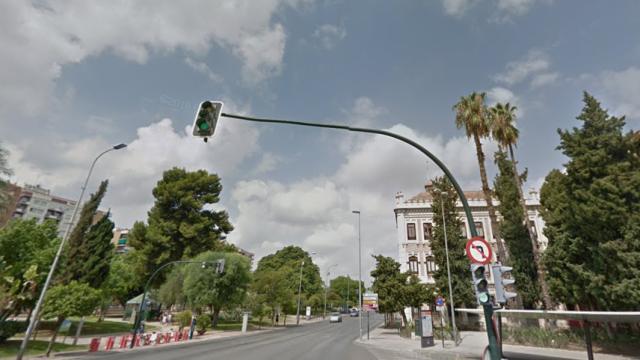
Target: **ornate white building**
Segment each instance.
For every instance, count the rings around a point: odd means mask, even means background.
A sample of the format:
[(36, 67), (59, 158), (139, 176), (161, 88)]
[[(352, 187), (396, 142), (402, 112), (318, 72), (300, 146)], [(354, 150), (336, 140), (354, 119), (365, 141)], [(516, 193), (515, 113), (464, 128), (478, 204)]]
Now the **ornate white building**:
[[(396, 194), (396, 205), (394, 209), (396, 220), (398, 248), (398, 260), (401, 265), (401, 272), (410, 270), (417, 275), (423, 283), (435, 283), (433, 276), (436, 269), (435, 259), (430, 247), (432, 233), (434, 213), (431, 211), (432, 199), (430, 192), (432, 185), (430, 181), (425, 185), (425, 191), (418, 194), (407, 200), (401, 192)], [(465, 195), (471, 208), (474, 224), (479, 235), (490, 241), (494, 249), (494, 262), (496, 251), (495, 241), (490, 224), (490, 220), (483, 193), (479, 191), (465, 191)], [(526, 200), (529, 222), (536, 235), (541, 250), (545, 249), (549, 240), (543, 234), (544, 223), (539, 213), (540, 205), (539, 197), (537, 191), (530, 191)], [(463, 224), (462, 234), (467, 238), (470, 230), (461, 202), (458, 201), (457, 206), (458, 212)], [(493, 199), (494, 207), (499, 204), (499, 200)]]

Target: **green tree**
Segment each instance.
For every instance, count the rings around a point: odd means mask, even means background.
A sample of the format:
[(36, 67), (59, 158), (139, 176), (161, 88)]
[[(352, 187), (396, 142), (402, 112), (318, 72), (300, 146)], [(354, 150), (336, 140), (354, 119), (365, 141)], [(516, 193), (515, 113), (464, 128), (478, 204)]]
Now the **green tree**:
[(55, 329), (45, 355), (49, 356), (56, 339), (60, 326), (65, 319), (76, 316), (85, 316), (91, 314), (100, 301), (100, 291), (94, 289), (87, 284), (72, 281), (68, 284), (55, 286), (48, 290), (43, 307), (42, 313), (42, 317), (46, 319), (57, 318)]
[[(523, 225), (527, 231), (533, 254), (533, 260), (537, 273), (537, 277), (542, 293), (542, 298), (545, 308), (550, 309), (553, 307), (546, 282), (544, 266), (541, 261), (541, 255), (537, 238), (529, 224), (528, 213), (522, 187), (526, 177), (518, 172), (514, 149), (517, 144), (519, 133), (518, 129), (515, 127), (517, 107), (506, 104), (498, 103), (489, 109), (490, 113), (492, 137), (498, 142), (499, 146), (502, 150), (508, 149), (512, 168), (511, 172), (515, 181), (519, 199), (519, 203), (521, 208)], [(508, 244), (504, 230), (501, 229), (503, 237)], [(518, 211), (515, 208), (511, 211)]]
[(519, 185), (516, 183), (511, 162), (503, 151), (495, 153), (495, 159), (499, 169), (499, 173), (496, 177), (494, 187), (500, 203), (498, 208), (503, 219), (501, 226), (503, 238), (511, 252), (511, 264), (513, 268), (513, 275), (516, 281), (515, 287), (521, 300), (520, 305), (527, 309), (535, 308), (536, 304), (540, 297), (538, 286), (536, 267), (532, 246), (521, 209), (518, 190)]
[(170, 305), (175, 304), (184, 304), (186, 301), (183, 286), (185, 278), (185, 267), (175, 267), (171, 273), (167, 277), (166, 281), (162, 285), (159, 290), (158, 296), (160, 301), (164, 304)]
[(141, 277), (140, 273), (136, 270), (139, 257), (133, 252), (115, 256), (111, 260), (110, 269), (106, 280), (102, 285), (102, 289), (103, 293), (109, 296), (124, 307), (127, 301), (132, 298), (141, 293), (143, 289), (145, 279)]
[(458, 214), (456, 204), (458, 197), (451, 182), (446, 177), (438, 177), (433, 180), (433, 186), (430, 193), (433, 200), (432, 207), (434, 225), (433, 230), (433, 238), (430, 245), (437, 267), (434, 276), (436, 282), (435, 287), (446, 299), (452, 299), (449, 292), (444, 233), (443, 212), (442, 210), (444, 206), (444, 216), (446, 223), (446, 229), (450, 269), (454, 303), (454, 307), (468, 307), (475, 304), (475, 296), (470, 285), (471, 276), (469, 268), (469, 262), (465, 255), (465, 248), (466, 242), (461, 231), (463, 223)]
[(590, 94), (584, 93), (584, 108), (577, 118), (583, 124), (570, 130), (559, 130), (561, 142), (559, 148), (569, 160), (565, 165), (566, 173), (555, 170), (548, 175), (541, 190), (542, 215), (546, 223), (545, 234), (550, 241), (543, 260), (548, 271), (548, 281), (551, 294), (559, 301), (584, 310), (637, 310), (640, 297), (640, 166), (638, 133), (633, 131), (624, 135), (625, 118), (610, 116)]
[(271, 310), (272, 325), (275, 324), (275, 318), (276, 312), (282, 305), (293, 297), (293, 293), (288, 285), (287, 278), (287, 272), (279, 270), (264, 269), (264, 270), (254, 272), (252, 287), (258, 298), (257, 302), (261, 302), (269, 306)]
[[(347, 304), (348, 307), (359, 307), (358, 290), (358, 280), (345, 276), (338, 276), (330, 281), (330, 288), (335, 292), (340, 295), (343, 304)], [(364, 282), (362, 282), (360, 287), (364, 290), (365, 289)]]
[[(464, 96), (452, 107), (456, 113), (455, 119), (456, 127), (465, 129), (466, 136), (473, 139), (475, 144), (483, 192), (487, 206), (491, 223), (492, 232), (495, 238), (498, 249), (499, 260), (508, 263), (508, 255), (504, 245), (502, 239), (495, 209), (492, 199), (492, 193), (488, 181), (485, 165), (485, 156), (482, 147), (481, 139), (487, 138), (490, 134), (490, 116), (485, 103), (485, 93), (478, 93), (474, 92), (468, 96)], [(473, 227), (473, 224), (468, 225)]]
[(208, 261), (225, 260), (224, 273), (218, 274), (214, 266), (208, 266), (203, 269), (201, 264), (193, 264), (186, 266), (183, 291), (189, 303), (195, 307), (210, 307), (213, 313), (212, 326), (217, 327), (218, 317), (221, 309), (232, 309), (237, 306), (243, 304), (251, 280), (251, 276), (249, 260), (245, 257), (236, 253), (204, 252), (193, 259), (197, 261)]
[(57, 236), (57, 226), (53, 221), (47, 221), (39, 225), (34, 218), (29, 220), (14, 220), (0, 230), (0, 272), (2, 276), (4, 290), (0, 300), (5, 306), (0, 307), (0, 322), (5, 321), (8, 317), (19, 313), (26, 309), (32, 308), (45, 280), (51, 263), (60, 240)]
[(97, 223), (91, 226), (86, 236), (86, 241), (87, 256), (84, 262), (84, 274), (77, 280), (87, 283), (92, 287), (98, 289), (107, 278), (110, 270), (111, 263), (114, 253), (114, 247), (111, 242), (113, 235), (114, 224), (109, 218), (109, 213), (100, 219)]
[(76, 225), (69, 236), (66, 246), (65, 259), (64, 266), (61, 267), (62, 272), (60, 278), (61, 283), (68, 283), (74, 280), (78, 280), (85, 279), (86, 271), (85, 265), (91, 254), (88, 247), (87, 234), (92, 226), (98, 208), (107, 190), (108, 181), (104, 179), (99, 186), (97, 192), (91, 195), (89, 200), (83, 206)]
[[(204, 170), (190, 172), (179, 168), (173, 168), (164, 172), (163, 177), (152, 191), (156, 201), (148, 214), (147, 226), (140, 222), (135, 223), (129, 237), (130, 245), (142, 254), (144, 259), (144, 274), (149, 275), (160, 266), (168, 262), (196, 256), (202, 252), (209, 251), (222, 250), (224, 245), (221, 239), (222, 235), (231, 232), (233, 228), (229, 221), (227, 211), (213, 211), (210, 206), (219, 202), (222, 186), (219, 177)], [(160, 273), (155, 282), (156, 286), (161, 284), (166, 276)]]
[(371, 271), (371, 275), (374, 279), (372, 287), (373, 291), (378, 294), (379, 307), (379, 311), (386, 314), (391, 314), (396, 312), (400, 313), (405, 324), (408, 324), (404, 308), (406, 305), (405, 286), (407, 278), (406, 274), (400, 272), (400, 264), (392, 258), (381, 255), (375, 255), (376, 263), (376, 268)]
[(405, 292), (404, 296), (406, 305), (419, 309), (423, 304), (432, 304), (435, 302), (434, 287), (420, 282), (420, 279), (414, 274), (405, 273), (408, 279), (408, 280), (405, 286)]
[(312, 259), (308, 253), (301, 248), (296, 246), (287, 246), (273, 254), (268, 255), (260, 259), (255, 272), (258, 273), (269, 270), (285, 271), (287, 285), (291, 292), (297, 296), (299, 284), (301, 263), (304, 262), (302, 269), (302, 293), (304, 298), (317, 294), (322, 293), (324, 289), (318, 266), (314, 264)]

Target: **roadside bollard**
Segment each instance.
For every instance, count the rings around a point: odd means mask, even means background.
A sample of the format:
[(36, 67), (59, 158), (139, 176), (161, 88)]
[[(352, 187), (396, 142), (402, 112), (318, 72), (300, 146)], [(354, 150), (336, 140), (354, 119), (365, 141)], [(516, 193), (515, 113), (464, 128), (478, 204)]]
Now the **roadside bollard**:
[(115, 341), (115, 337), (113, 336), (111, 336), (107, 338), (106, 347), (105, 345), (105, 350), (108, 351), (112, 349), (114, 345)]
[(163, 336), (165, 337), (164, 342), (165, 343), (170, 343), (172, 338), (172, 334), (171, 333), (167, 333)]
[(129, 341), (129, 335), (126, 335), (122, 336), (120, 341), (119, 348), (122, 349), (126, 348)]
[(135, 346), (137, 347), (141, 346), (141, 341), (144, 346), (144, 342), (142, 342), (143, 334), (140, 334), (140, 335), (136, 337)]
[(100, 342), (100, 338), (92, 338), (90, 343), (89, 352), (96, 352), (99, 350)]
[(178, 342), (180, 339), (180, 335), (181, 335), (179, 331), (175, 331), (173, 336), (173, 340), (174, 342)]
[(186, 330), (183, 330), (182, 337), (182, 341), (187, 341), (188, 339), (189, 334), (189, 330), (188, 329), (184, 329)]

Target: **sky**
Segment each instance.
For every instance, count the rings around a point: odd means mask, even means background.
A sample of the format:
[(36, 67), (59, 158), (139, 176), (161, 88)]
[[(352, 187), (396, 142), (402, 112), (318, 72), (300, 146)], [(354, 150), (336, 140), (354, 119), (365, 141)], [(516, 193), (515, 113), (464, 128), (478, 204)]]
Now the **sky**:
[[(627, 115), (627, 128), (639, 129), (640, 111), (640, 2), (633, 0), (604, 1), (554, 0), (494, 0), (368, 1), (349, 0), (87, 1), (1, 1), (0, 7), (0, 145), (8, 150), (13, 182), (39, 184), (59, 195), (75, 199), (93, 157), (114, 144), (125, 142), (129, 147), (101, 158), (88, 188), (93, 191), (102, 178), (111, 182), (102, 207), (110, 210), (117, 227), (125, 228), (144, 220), (154, 201), (151, 192), (163, 171), (176, 166), (191, 170), (205, 169), (222, 177), (223, 191), (217, 208), (227, 210), (235, 228), (227, 240), (261, 257), (288, 245), (298, 245), (311, 252), (323, 275), (333, 263), (332, 275), (357, 276), (357, 219), (351, 210), (361, 210), (363, 275), (365, 279), (374, 265), (371, 253), (397, 257), (394, 205), (398, 190), (410, 197), (421, 191), (427, 180), (441, 174), (435, 165), (414, 149), (393, 139), (314, 128), (257, 124), (223, 117), (208, 144), (189, 135), (198, 102), (205, 100), (222, 100), (228, 113), (381, 128), (413, 138), (442, 159), (466, 190), (480, 189), (475, 147), (455, 125), (452, 107), (461, 97), (475, 91), (487, 92), (487, 103), (508, 102), (517, 106), (520, 138), (516, 152), (520, 167), (528, 169), (527, 187), (539, 188), (548, 172), (567, 161), (559, 151), (557, 129), (577, 126), (583, 91), (592, 92), (613, 115)], [(490, 158), (497, 146), (487, 139), (484, 143), (489, 174), (493, 177), (496, 168)]]

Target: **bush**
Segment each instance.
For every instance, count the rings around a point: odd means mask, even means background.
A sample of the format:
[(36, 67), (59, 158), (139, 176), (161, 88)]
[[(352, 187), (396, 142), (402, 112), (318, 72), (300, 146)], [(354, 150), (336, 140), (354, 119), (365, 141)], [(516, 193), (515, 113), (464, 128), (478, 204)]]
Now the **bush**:
[(26, 322), (10, 321), (4, 321), (0, 323), (0, 344), (7, 340), (9, 338), (13, 336), (17, 333), (26, 331), (27, 326)]
[(178, 324), (180, 329), (182, 329), (186, 327), (190, 327), (191, 323), (192, 315), (191, 311), (187, 310), (186, 310), (176, 314), (175, 318)]
[(196, 319), (196, 330), (200, 335), (204, 334), (211, 324), (211, 317), (207, 314), (200, 314)]

